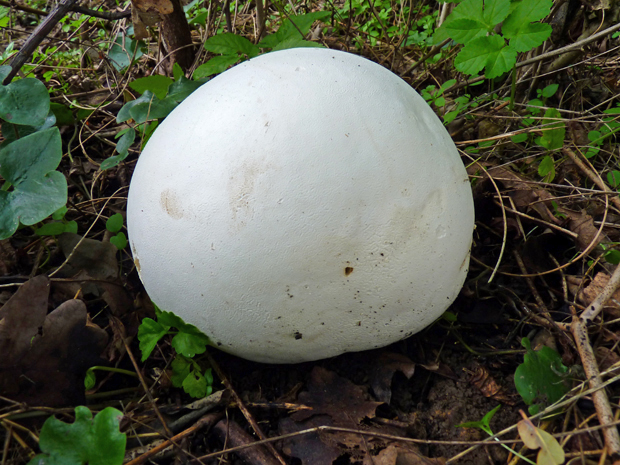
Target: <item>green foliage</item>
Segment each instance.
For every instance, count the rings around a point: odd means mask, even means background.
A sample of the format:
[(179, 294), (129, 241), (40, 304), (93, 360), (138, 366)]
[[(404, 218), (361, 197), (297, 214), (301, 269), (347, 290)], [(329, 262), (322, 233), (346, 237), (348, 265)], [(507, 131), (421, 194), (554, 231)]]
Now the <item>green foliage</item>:
[(121, 231), (123, 224), (124, 220), (122, 214), (116, 213), (109, 218), (106, 223), (106, 229), (110, 232), (116, 234), (110, 238), (110, 243), (116, 246), (118, 250), (122, 250), (126, 247), (128, 243), (126, 235)]
[(603, 117), (601, 127), (597, 130), (593, 130), (588, 133), (588, 138), (590, 142), (590, 146), (585, 154), (586, 158), (591, 158), (598, 154), (602, 146), (606, 139), (610, 138), (620, 130), (620, 120), (617, 115), (620, 115), (620, 105), (617, 106), (604, 111), (603, 114), (610, 115)]
[(568, 391), (566, 380), (568, 369), (562, 362), (560, 355), (554, 350), (546, 346), (536, 351), (532, 349), (528, 338), (522, 338), (522, 344), (526, 350), (523, 363), (517, 367), (514, 377), (516, 389), (526, 404), (530, 406), (529, 411), (532, 415), (536, 414), (541, 408), (554, 403), (561, 399)]
[[(164, 118), (182, 101), (205, 82), (186, 79), (179, 65), (175, 64), (173, 72), (175, 77), (174, 81), (168, 77), (156, 75), (138, 79), (131, 83), (130, 87), (143, 94), (140, 97), (125, 104), (117, 115), (117, 124), (131, 120), (138, 124), (142, 132), (142, 147), (146, 142), (157, 126), (157, 121)], [(129, 153), (129, 149), (135, 141), (136, 133), (135, 128), (128, 128), (118, 133), (116, 137), (118, 140), (116, 148), (117, 155), (110, 157), (102, 162), (101, 169), (106, 170), (118, 165), (122, 161), (126, 159)], [(146, 124), (151, 120), (153, 124)]]
[(108, 53), (108, 57), (114, 67), (120, 72), (128, 68), (131, 64), (136, 62), (143, 54), (146, 47), (143, 42), (134, 40), (129, 36), (133, 34), (133, 27), (127, 29), (127, 33), (117, 35), (111, 48)]
[(197, 68), (192, 76), (195, 80), (221, 73), (238, 62), (257, 56), (261, 53), (261, 49), (274, 51), (299, 47), (321, 47), (321, 45), (304, 39), (310, 28), (315, 21), (324, 19), (330, 16), (330, 12), (323, 11), (287, 18), (275, 33), (264, 37), (259, 44), (255, 45), (244, 37), (231, 33), (221, 33), (210, 38), (205, 42), (204, 47), (207, 51), (221, 55), (212, 58)]
[[(454, 60), (456, 69), (467, 74), (474, 75), (484, 69), (486, 78), (495, 78), (511, 70), (515, 66), (517, 52), (526, 52), (542, 44), (551, 35), (551, 25), (537, 22), (549, 14), (552, 4), (552, 0), (519, 0), (511, 3), (510, 0), (474, 0), (463, 0), (454, 10), (433, 36), (434, 43), (438, 44), (450, 37), (454, 42), (465, 45)], [(495, 27), (502, 23), (501, 34), (495, 32)]]
[[(62, 150), (60, 133), (57, 127), (53, 127), (56, 121), (54, 114), (50, 110), (50, 102), (49, 95), (44, 85), (36, 79), (26, 78), (0, 86), (0, 117), (6, 121), (2, 125), (2, 134), (5, 140), (0, 147), (0, 175), (5, 181), (0, 190), (0, 239), (8, 238), (16, 231), (20, 223), (24, 225), (33, 225), (41, 221), (65, 205), (67, 201), (67, 183), (65, 177), (56, 170), (62, 158)], [(8, 74), (11, 68), (3, 65), (0, 69), (0, 83)]]
[(126, 435), (120, 432), (119, 427), (123, 413), (109, 406), (93, 417), (88, 407), (78, 406), (75, 410), (75, 421), (71, 424), (65, 423), (53, 417), (48, 418), (42, 428), (39, 441), (39, 447), (43, 453), (33, 458), (27, 465), (122, 465), (124, 457), (126, 442)]
[(66, 232), (77, 233), (78, 229), (77, 221), (69, 221), (64, 218), (68, 210), (65, 205), (52, 214), (53, 221), (45, 224), (35, 230), (35, 233), (40, 236), (55, 236)]
[[(172, 382), (175, 387), (182, 387), (191, 397), (203, 397), (211, 394), (213, 381), (211, 369), (203, 370), (198, 362), (193, 359), (195, 355), (205, 353), (209, 338), (192, 325), (186, 323), (179, 317), (171, 312), (161, 311), (156, 307), (157, 322), (150, 318), (144, 318), (138, 330), (139, 347), (142, 353), (142, 362), (148, 358), (161, 338), (169, 334), (174, 335), (171, 344), (177, 353), (172, 363)], [(174, 331), (170, 328), (175, 328), (179, 331)]]
[[(455, 426), (458, 427), (475, 428), (479, 428), (490, 436), (493, 436), (494, 434), (490, 426), (490, 422), (493, 417), (497, 411), (502, 407), (499, 405), (493, 409), (483, 416), (482, 420), (463, 423)], [(536, 465), (535, 463), (523, 456), (506, 445), (502, 444), (503, 447), (512, 453), (526, 462), (532, 465)]]

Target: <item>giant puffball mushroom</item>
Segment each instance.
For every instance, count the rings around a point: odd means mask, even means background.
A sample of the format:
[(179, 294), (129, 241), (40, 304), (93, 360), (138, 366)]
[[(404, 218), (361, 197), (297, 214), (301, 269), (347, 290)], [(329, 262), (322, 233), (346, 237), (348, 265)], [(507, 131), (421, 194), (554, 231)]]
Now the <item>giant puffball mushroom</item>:
[(301, 48), (269, 53), (237, 65), (200, 87), (170, 114), (152, 136), (137, 163), (129, 193), (127, 220), (133, 258), (147, 293), (160, 308), (171, 311), (209, 336), (214, 346), (239, 357), (266, 363), (297, 363), (385, 346), (422, 330), (441, 315), (458, 295), (467, 273), (474, 219), (473, 202), (467, 174), (452, 140), (433, 111), (406, 82), (379, 65), (353, 54), (325, 49)]

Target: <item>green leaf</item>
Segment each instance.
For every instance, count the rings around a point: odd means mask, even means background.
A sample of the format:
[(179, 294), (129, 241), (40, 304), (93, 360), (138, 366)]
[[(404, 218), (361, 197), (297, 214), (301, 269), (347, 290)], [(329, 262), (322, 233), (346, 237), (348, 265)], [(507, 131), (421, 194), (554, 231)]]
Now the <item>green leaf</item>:
[(511, 5), (510, 0), (486, 0), (484, 3), (483, 17), (484, 21), (489, 28), (493, 28), (493, 27), (501, 22), (507, 17), (510, 12)]
[(184, 379), (189, 375), (192, 364), (192, 361), (186, 358), (181, 355), (177, 355), (171, 364), (172, 372), (171, 379), (173, 386), (178, 387), (182, 387)]
[(128, 128), (122, 135), (117, 143), (116, 150), (119, 154), (126, 154), (131, 146), (134, 142), (135, 138), (135, 130), (132, 128)]
[(279, 43), (273, 47), (272, 52), (275, 51), (296, 48), (326, 48), (321, 44), (316, 42), (308, 41), (304, 39), (296, 37), (292, 37), (285, 40)]
[(203, 354), (206, 350), (206, 346), (209, 342), (208, 337), (200, 333), (192, 333), (181, 331), (173, 337), (171, 344), (176, 351), (184, 356), (191, 358), (198, 354)]
[(147, 77), (137, 79), (130, 83), (129, 86), (141, 94), (148, 90), (155, 94), (160, 99), (165, 99), (169, 86), (174, 82), (171, 78), (161, 75), (152, 75)]
[(145, 45), (140, 41), (136, 41), (125, 35), (118, 35), (109, 51), (108, 56), (109, 59), (118, 72), (128, 68), (132, 61), (132, 57), (134, 62), (140, 58), (143, 54), (142, 49)]
[(12, 69), (12, 67), (7, 65), (2, 65), (4, 66), (0, 66), (0, 85), (4, 80), (10, 73)]
[(50, 109), (53, 113), (56, 119), (56, 126), (69, 126), (74, 124), (75, 119), (71, 110), (66, 106), (62, 104), (52, 102), (50, 105)]
[(545, 98), (549, 98), (553, 96), (557, 91), (559, 87), (559, 84), (552, 84), (547, 86), (541, 90), (541, 96)]
[(112, 243), (118, 250), (122, 250), (126, 248), (128, 244), (127, 238), (125, 234), (122, 232), (120, 232), (114, 236), (110, 238), (110, 243)]
[(125, 159), (127, 158), (129, 152), (125, 152), (125, 153), (109, 157), (101, 163), (100, 168), (103, 171), (112, 168), (116, 166)]
[(57, 171), (53, 171), (40, 178), (28, 179), (20, 183), (13, 191), (9, 193), (12, 210), (22, 224), (27, 225), (32, 225), (41, 221), (50, 215), (59, 208), (66, 204), (67, 200), (67, 181), (63, 174)]
[(144, 318), (138, 329), (138, 333), (139, 347), (142, 353), (141, 361), (144, 362), (150, 355), (156, 346), (158, 342), (163, 336), (167, 334), (170, 328), (169, 326), (165, 326), (157, 322), (150, 318)]
[(95, 386), (96, 382), (96, 376), (93, 369), (88, 369), (86, 373), (84, 382), (86, 391), (91, 389)]
[(201, 398), (205, 397), (210, 394), (211, 386), (208, 386), (207, 381), (203, 375), (199, 372), (195, 370), (191, 370), (189, 374), (183, 381), (182, 386), (185, 392), (191, 396), (195, 398)]
[(616, 188), (620, 187), (620, 171), (616, 170), (614, 170), (607, 173), (607, 179), (610, 186), (615, 189)]
[(92, 414), (88, 408), (83, 406), (77, 406), (75, 410), (75, 421), (71, 424), (65, 423), (53, 417), (48, 418), (44, 424), (40, 433), (39, 446), (43, 453), (37, 456), (29, 462), (29, 465), (39, 464), (54, 465), (121, 465), (123, 462), (126, 444), (126, 435), (120, 432), (119, 427), (122, 416), (121, 412), (111, 407), (107, 407), (96, 415), (93, 420)]
[(227, 55), (217, 56), (212, 58), (197, 68), (192, 75), (193, 79), (199, 79), (221, 73), (237, 63), (240, 59), (238, 55), (235, 54), (231, 55)]
[(516, 61), (516, 51), (509, 46), (506, 46), (504, 41), (500, 36), (494, 35), (492, 36), (486, 36), (475, 39), (465, 45), (455, 59), (455, 67), (460, 71), (467, 74), (475, 74), (486, 67), (485, 77), (489, 78), (496, 77), (512, 69)]
[(62, 234), (66, 232), (70, 232), (69, 230), (73, 229), (74, 225), (77, 226), (77, 223), (73, 222), (66, 223), (58, 221), (47, 223), (40, 227), (36, 229), (35, 233), (39, 236), (54, 236)]
[(68, 209), (65, 205), (57, 210), (52, 214), (52, 219), (57, 220), (57, 221), (62, 220), (65, 216), (68, 210)]
[[(473, 21), (480, 24), (483, 17), (483, 4), (482, 0), (465, 0), (456, 6), (452, 12), (440, 27), (435, 32), (433, 36), (433, 43), (438, 44), (449, 38), (456, 40), (451, 34), (453, 28), (451, 25), (452, 22), (464, 19)], [(467, 39), (471, 40), (488, 32), (487, 27), (481, 26), (478, 34)], [(459, 29), (458, 25), (455, 29)]]
[(510, 138), (512, 142), (517, 143), (525, 142), (528, 138), (528, 134), (526, 133), (520, 133)]
[[(297, 16), (293, 16), (285, 20), (276, 33), (266, 36), (257, 46), (261, 48), (269, 48), (274, 50), (281, 44), (283, 48), (277, 48), (279, 50), (286, 48), (294, 48), (282, 43), (291, 39), (303, 39), (308, 33), (313, 23), (318, 20), (323, 20), (332, 14), (328, 11), (320, 11)], [(310, 45), (305, 44), (302, 46), (311, 47)], [(296, 43), (303, 43), (299, 41)], [(290, 42), (291, 44), (296, 42)]]
[(517, 367), (514, 377), (516, 389), (526, 404), (531, 406), (536, 402), (545, 405), (549, 405), (559, 401), (568, 390), (563, 374), (568, 373), (568, 368), (562, 364), (561, 356), (554, 350), (546, 346), (537, 351), (532, 350), (529, 339), (523, 337), (522, 344), (526, 349), (523, 363)]
[(179, 64), (175, 62), (173, 66), (173, 76), (175, 81), (179, 81), (180, 78), (185, 76), (184, 72)]
[(39, 131), (17, 140), (0, 149), (0, 175), (6, 180), (16, 186), (29, 179), (37, 179), (56, 169), (60, 162), (62, 156), (60, 132), (57, 127), (43, 131)]
[(243, 54), (251, 58), (257, 56), (260, 52), (259, 48), (247, 39), (244, 37), (231, 33), (221, 33), (210, 38), (205, 42), (204, 47), (207, 51), (214, 53), (229, 55), (234, 54)]
[(282, 39), (290, 38), (299, 34), (300, 30), (302, 36), (306, 36), (309, 32), (312, 25), (316, 20), (323, 20), (331, 16), (331, 11), (316, 11), (318, 12), (313, 12), (302, 15), (294, 16), (287, 18), (277, 32), (281, 34)]
[(539, 165), (538, 174), (544, 178), (543, 181), (546, 182), (552, 182), (555, 177), (556, 172), (555, 171), (554, 158), (550, 155), (546, 155), (542, 160)]
[(147, 90), (137, 99), (127, 103), (123, 106), (117, 115), (117, 123), (121, 123), (126, 121), (132, 119), (139, 124), (148, 120), (152, 120), (166, 117), (177, 105), (174, 101), (167, 99), (160, 100), (151, 92)]
[(456, 425), (456, 427), (479, 428), (486, 432), (487, 434), (492, 435), (492, 430), (490, 426), (490, 422), (495, 413), (501, 408), (500, 404), (483, 416), (482, 420), (463, 423)]
[(186, 98), (197, 89), (205, 83), (203, 82), (199, 82), (194, 80), (190, 80), (182, 76), (179, 80), (171, 85), (168, 90), (168, 94), (166, 100), (170, 100), (178, 104)]
[(510, 40), (510, 45), (519, 52), (526, 52), (540, 45), (551, 36), (552, 28), (549, 24), (541, 23), (526, 23), (521, 25), (517, 31), (510, 30), (510, 33), (506, 33), (505, 28), (502, 29), (504, 36)]
[(120, 213), (116, 213), (108, 218), (106, 222), (106, 229), (113, 233), (117, 233), (122, 229), (124, 221), (123, 215)]
[(27, 78), (12, 82), (5, 86), (0, 84), (0, 118), (14, 124), (18, 124), (36, 126), (42, 125), (45, 121), (50, 109), (50, 99), (45, 85), (37, 79), (31, 78)]
[(542, 122), (545, 126), (543, 128), (542, 137), (537, 138), (537, 142), (548, 150), (550, 151), (559, 149), (563, 147), (566, 129), (563, 121), (556, 121), (549, 119), (544, 119), (547, 118), (561, 119), (561, 114), (557, 109), (551, 108), (545, 112)]

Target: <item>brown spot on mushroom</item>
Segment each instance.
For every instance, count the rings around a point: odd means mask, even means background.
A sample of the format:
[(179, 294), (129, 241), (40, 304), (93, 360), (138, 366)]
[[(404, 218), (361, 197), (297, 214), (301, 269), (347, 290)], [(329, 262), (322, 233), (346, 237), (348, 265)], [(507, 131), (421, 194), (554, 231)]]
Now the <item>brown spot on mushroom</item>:
[(134, 263), (137, 271), (139, 274), (141, 270), (140, 266), (140, 262), (138, 258), (137, 257), (134, 259)]
[(345, 272), (345, 276), (349, 276), (354, 270), (354, 268), (352, 267), (345, 267), (344, 272)]
[(165, 189), (160, 196), (160, 206), (168, 215), (174, 219), (181, 219), (183, 216), (183, 209), (181, 205), (180, 201), (177, 195), (173, 190), (169, 189)]
[(295, 331), (294, 336), (295, 339), (298, 340), (302, 339), (302, 333), (298, 332), (300, 331)]

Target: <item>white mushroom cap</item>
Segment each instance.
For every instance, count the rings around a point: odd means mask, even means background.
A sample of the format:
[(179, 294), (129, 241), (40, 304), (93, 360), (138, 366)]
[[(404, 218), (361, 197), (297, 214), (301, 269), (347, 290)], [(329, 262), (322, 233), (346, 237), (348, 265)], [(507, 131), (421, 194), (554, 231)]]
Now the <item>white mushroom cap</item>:
[(148, 294), (161, 309), (172, 311), (204, 332), (222, 350), (257, 362), (296, 363), (384, 346), (418, 332), (438, 318), (455, 299), (466, 277), (474, 219), (473, 203), (468, 178), (454, 144), (433, 111), (409, 85), (381, 66), (356, 55), (326, 49), (300, 48), (269, 53), (238, 65), (199, 88), (168, 116), (149, 141), (138, 162), (130, 187), (127, 220), (134, 260)]

